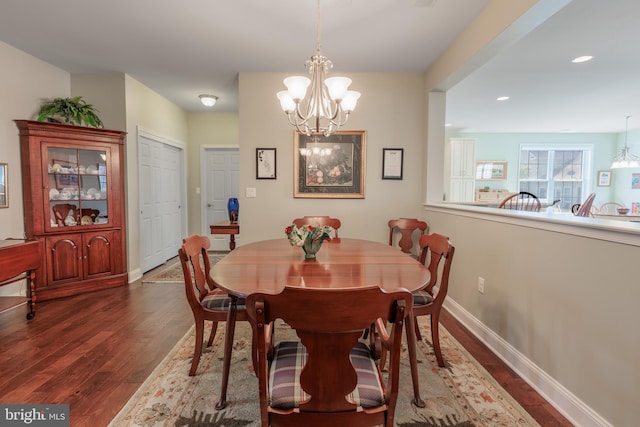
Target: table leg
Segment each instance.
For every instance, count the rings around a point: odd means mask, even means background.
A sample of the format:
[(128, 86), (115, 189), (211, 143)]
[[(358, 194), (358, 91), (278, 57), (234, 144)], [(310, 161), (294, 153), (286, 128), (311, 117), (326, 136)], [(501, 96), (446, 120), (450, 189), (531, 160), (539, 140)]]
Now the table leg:
[(28, 305), (29, 311), (26, 316), (27, 319), (30, 320), (34, 318), (35, 314), (36, 292), (35, 287), (35, 274), (32, 270), (27, 277), (28, 297), (29, 299), (27, 303)]
[(235, 242), (235, 236), (234, 234), (230, 234), (230, 244), (229, 242), (230, 251), (234, 250), (236, 245)]

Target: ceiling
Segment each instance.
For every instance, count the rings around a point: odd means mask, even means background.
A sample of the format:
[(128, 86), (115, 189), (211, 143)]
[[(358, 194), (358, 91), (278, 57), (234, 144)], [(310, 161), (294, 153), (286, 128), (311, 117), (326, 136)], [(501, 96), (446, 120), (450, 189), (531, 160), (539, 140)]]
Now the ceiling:
[[(447, 121), (455, 129), (471, 132), (620, 132), (625, 130), (625, 117), (630, 115), (629, 130), (640, 129), (640, 9), (640, 0), (574, 0), (509, 48), (501, 51), (497, 56), (447, 92)], [(583, 55), (593, 55), (592, 61), (579, 64), (572, 63), (571, 59)], [(510, 96), (509, 100), (502, 102), (495, 101), (498, 96)]]
[[(317, 5), (315, 0), (189, 0), (182, 2), (150, 0), (111, 0), (107, 1), (63, 0), (50, 1), (2, 0), (0, 19), (0, 40), (71, 73), (95, 73), (124, 72), (188, 111), (238, 111), (238, 72), (277, 72), (306, 73), (303, 63), (315, 53)], [(321, 0), (321, 33), (322, 51), (334, 64), (333, 76), (351, 72), (421, 72), (428, 67), (487, 4), (490, 0)], [(214, 94), (220, 98), (214, 109), (207, 110), (199, 103), (198, 94)], [(351, 89), (359, 90), (355, 81)], [(279, 106), (274, 93), (274, 106)]]
[[(281, 72), (304, 73), (304, 63), (316, 50), (316, 1), (308, 0), (191, 0), (180, 4), (153, 0), (112, 0), (103, 2), (3, 0), (0, 22), (0, 40), (71, 73), (97, 73), (124, 72), (187, 111), (238, 111), (238, 72)], [(528, 35), (511, 46), (447, 92), (447, 120), (457, 130), (473, 132), (616, 132), (624, 130), (625, 116), (630, 115), (629, 128), (640, 127), (640, 58), (637, 47), (640, 41), (640, 3), (636, 0), (574, 0)], [(321, 0), (321, 51), (334, 62), (333, 75), (356, 72), (424, 72), (491, 0)], [(210, 110), (202, 106), (197, 97), (204, 92), (219, 96), (218, 104)], [(572, 57), (590, 54), (595, 59), (583, 64), (571, 64)], [(495, 98), (505, 94), (512, 98), (499, 104)], [(351, 89), (359, 89), (355, 80)]]

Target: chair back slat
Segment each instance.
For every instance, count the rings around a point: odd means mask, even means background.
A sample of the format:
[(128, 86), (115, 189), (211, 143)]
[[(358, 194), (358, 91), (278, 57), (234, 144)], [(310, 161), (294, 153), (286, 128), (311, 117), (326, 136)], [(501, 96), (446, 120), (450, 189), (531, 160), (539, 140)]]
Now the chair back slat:
[[(336, 425), (365, 425), (354, 420), (360, 417), (372, 417), (376, 413), (376, 421), (368, 425), (382, 424), (385, 416), (381, 413), (395, 407), (398, 390), (400, 339), (396, 340), (395, 347), (392, 353), (384, 406), (368, 414), (347, 398), (356, 389), (357, 375), (350, 357), (352, 350), (359, 340), (364, 330), (381, 318), (392, 323), (399, 338), (404, 321), (412, 306), (412, 294), (406, 290), (388, 293), (376, 286), (363, 289), (343, 290), (296, 288), (286, 288), (279, 294), (252, 294), (247, 297), (246, 306), (257, 337), (261, 409), (264, 426), (267, 416), (271, 425), (278, 425), (271, 416), (279, 418), (294, 417), (297, 421), (290, 421), (287, 425), (319, 425), (323, 422), (332, 422)], [(273, 410), (280, 415), (269, 414), (268, 377), (268, 325), (277, 319), (281, 319), (294, 329), (309, 355), (299, 377), (301, 387), (310, 397), (294, 411)], [(384, 383), (382, 374), (378, 372), (380, 381)]]
[[(421, 248), (420, 262), (426, 265), (430, 271), (431, 277), (429, 283), (425, 289), (428, 292), (433, 296), (434, 294), (433, 288), (438, 283), (438, 292), (435, 298), (435, 302), (439, 302), (439, 299), (445, 299), (448, 289), (449, 275), (455, 249), (451, 244), (448, 237), (435, 233), (421, 236), (419, 243)], [(445, 262), (440, 270), (440, 264), (443, 259)], [(439, 275), (441, 269), (442, 276)], [(440, 282), (437, 281), (440, 276)]]
[(183, 239), (183, 244), (178, 252), (182, 267), (185, 281), (185, 287), (188, 299), (190, 304), (195, 297), (193, 302), (199, 305), (201, 300), (215, 287), (210, 277), (210, 261), (207, 252), (210, 246), (210, 241), (208, 237), (204, 236), (193, 235)]
[(398, 241), (399, 248), (405, 253), (410, 253), (414, 245), (413, 236), (417, 229), (421, 235), (425, 233), (428, 227), (427, 222), (419, 220), (415, 218), (400, 218), (398, 219), (393, 219), (388, 222), (389, 232), (389, 245), (394, 246), (394, 236), (397, 230), (400, 234), (400, 238)]

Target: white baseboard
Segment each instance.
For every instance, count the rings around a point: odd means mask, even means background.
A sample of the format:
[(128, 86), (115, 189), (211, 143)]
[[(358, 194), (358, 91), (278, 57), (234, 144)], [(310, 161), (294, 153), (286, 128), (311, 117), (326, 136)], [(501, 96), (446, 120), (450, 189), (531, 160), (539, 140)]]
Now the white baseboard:
[(134, 282), (142, 278), (142, 272), (140, 268), (136, 268), (138, 269), (133, 270), (128, 273), (128, 282), (129, 284)]
[(553, 378), (528, 359), (510, 344), (481, 322), (453, 300), (447, 297), (443, 307), (450, 313), (493, 352), (518, 374), (524, 380), (574, 425), (582, 427), (613, 427), (613, 426)]

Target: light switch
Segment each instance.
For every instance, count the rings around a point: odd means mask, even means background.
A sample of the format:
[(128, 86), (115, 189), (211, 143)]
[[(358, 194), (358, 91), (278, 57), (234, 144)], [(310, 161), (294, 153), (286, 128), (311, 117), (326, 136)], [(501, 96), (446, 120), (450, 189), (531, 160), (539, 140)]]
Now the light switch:
[(246, 197), (249, 198), (255, 198), (256, 196), (256, 188), (246, 188)]

